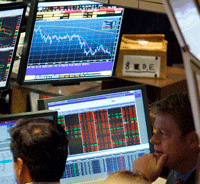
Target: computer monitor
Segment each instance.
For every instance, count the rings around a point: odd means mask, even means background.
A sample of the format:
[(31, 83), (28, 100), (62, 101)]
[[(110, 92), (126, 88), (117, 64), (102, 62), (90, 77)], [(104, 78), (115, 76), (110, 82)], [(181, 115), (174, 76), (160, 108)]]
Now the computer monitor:
[(79, 83), (80, 81), (91, 80), (103, 80), (112, 78), (114, 74), (121, 36), (120, 37), (124, 8), (110, 5), (105, 5), (98, 2), (84, 0), (54, 1), (47, 1), (39, 2), (35, 0), (31, 2), (30, 13), (26, 29), (26, 33), (17, 80), (18, 84), (26, 84), (47, 83), (58, 84)]
[(184, 63), (184, 67), (186, 71), (186, 75), (187, 79), (188, 89), (190, 97), (192, 109), (194, 117), (195, 127), (197, 132), (200, 138), (200, 43), (200, 8), (199, 3), (195, 0), (180, 0), (176, 1), (170, 0), (162, 0), (165, 7), (167, 14), (180, 45), (182, 52), (183, 59)]
[(12, 68), (16, 53), (20, 32), (20, 31), (26, 8), (26, 4), (24, 3), (2, 3), (4, 4), (0, 4), (0, 90), (3, 90), (8, 88)]
[(121, 170), (132, 170), (132, 164), (134, 160), (145, 153), (149, 153), (153, 151), (149, 141), (152, 134), (152, 127), (150, 121), (147, 99), (146, 89), (144, 85), (137, 85), (139, 86), (134, 86), (104, 90), (86, 93), (44, 99), (40, 99), (38, 104), (40, 109), (58, 110), (58, 121), (66, 130), (69, 136), (69, 155), (67, 160), (66, 167), (61, 183), (81, 183), (101, 180), (106, 178), (108, 174)]
[(199, 45), (200, 41), (200, 16), (199, 18), (200, 9), (197, 1), (195, 0), (163, 0), (164, 5), (173, 29), (175, 33), (180, 46), (183, 50), (188, 51), (192, 54), (199, 60), (200, 60), (200, 49)]
[(31, 112), (21, 113), (17, 114), (3, 115), (0, 116), (0, 183), (3, 184), (16, 184), (13, 169), (13, 162), (11, 153), (10, 148), (10, 142), (11, 140), (9, 132), (10, 128), (11, 128), (16, 125), (17, 120), (21, 119), (22, 118), (39, 118), (39, 117), (43, 118), (47, 118), (55, 121), (56, 124), (57, 122), (57, 111), (43, 110), (44, 111)]

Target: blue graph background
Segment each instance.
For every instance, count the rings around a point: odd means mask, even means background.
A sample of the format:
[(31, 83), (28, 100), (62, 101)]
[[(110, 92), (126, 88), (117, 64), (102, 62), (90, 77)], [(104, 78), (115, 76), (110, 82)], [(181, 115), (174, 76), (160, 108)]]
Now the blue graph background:
[(72, 20), (74, 19), (51, 21), (36, 21), (34, 31), (31, 47), (29, 59), (29, 64), (40, 63), (44, 63), (73, 61), (77, 61), (98, 60), (112, 59), (115, 53), (116, 45), (115, 46), (116, 38), (116, 34), (118, 34), (118, 18), (112, 18), (90, 19)]

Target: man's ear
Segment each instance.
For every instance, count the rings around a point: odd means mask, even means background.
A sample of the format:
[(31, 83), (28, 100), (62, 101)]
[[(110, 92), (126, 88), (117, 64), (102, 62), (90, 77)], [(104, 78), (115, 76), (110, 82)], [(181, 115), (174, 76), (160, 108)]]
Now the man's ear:
[(188, 140), (192, 149), (198, 149), (199, 140), (198, 139), (197, 133), (194, 131), (193, 131), (189, 133), (187, 137)]
[(17, 172), (17, 174), (20, 176), (22, 174), (24, 166), (24, 162), (23, 161), (21, 158), (17, 158), (17, 159), (16, 163), (18, 168), (17, 169), (18, 174)]

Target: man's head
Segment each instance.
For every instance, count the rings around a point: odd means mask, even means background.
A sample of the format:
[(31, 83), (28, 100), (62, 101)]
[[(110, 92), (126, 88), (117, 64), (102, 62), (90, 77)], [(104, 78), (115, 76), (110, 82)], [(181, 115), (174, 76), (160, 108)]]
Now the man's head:
[(115, 172), (109, 175), (102, 183), (103, 184), (128, 184), (126, 183), (131, 184), (149, 184), (152, 182), (148, 181), (141, 176), (138, 175), (133, 173), (133, 172), (125, 170), (123, 170), (121, 171)]
[(165, 166), (169, 168), (169, 169), (173, 169), (181, 174), (187, 172), (196, 165), (198, 154), (198, 141), (193, 120), (192, 112), (189, 99), (188, 94), (175, 94), (168, 97), (160, 101), (153, 104), (153, 109), (156, 115), (156, 118), (154, 124), (156, 131), (150, 141), (154, 144), (155, 154), (158, 158), (164, 153), (168, 154), (168, 158)]
[(16, 179), (18, 183), (33, 182), (50, 182), (59, 181), (62, 176), (65, 169), (65, 165), (67, 157), (68, 151), (68, 140), (67, 135), (65, 131), (61, 125), (59, 125), (51, 120), (38, 118), (40, 119), (30, 119), (26, 120), (24, 119), (19, 121), (16, 126), (12, 128), (10, 132), (11, 138), (11, 151), (13, 155), (14, 164)]

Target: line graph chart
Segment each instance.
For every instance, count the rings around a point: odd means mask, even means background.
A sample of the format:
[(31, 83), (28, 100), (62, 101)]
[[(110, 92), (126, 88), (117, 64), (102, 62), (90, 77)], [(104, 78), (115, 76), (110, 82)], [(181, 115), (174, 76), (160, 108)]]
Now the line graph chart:
[(18, 23), (19, 19), (19, 16), (16, 16), (12, 17), (8, 17), (0, 18), (0, 48), (11, 47), (15, 44), (15, 39), (17, 38), (16, 31), (17, 27), (16, 27)]
[(59, 21), (40, 21), (36, 22), (30, 52), (29, 63), (42, 63), (46, 62), (50, 63), (55, 62), (78, 61), (84, 61), (112, 59), (113, 54), (115, 47), (115, 43), (117, 31), (117, 18), (109, 18), (109, 22), (105, 17), (101, 19), (63, 20)]

